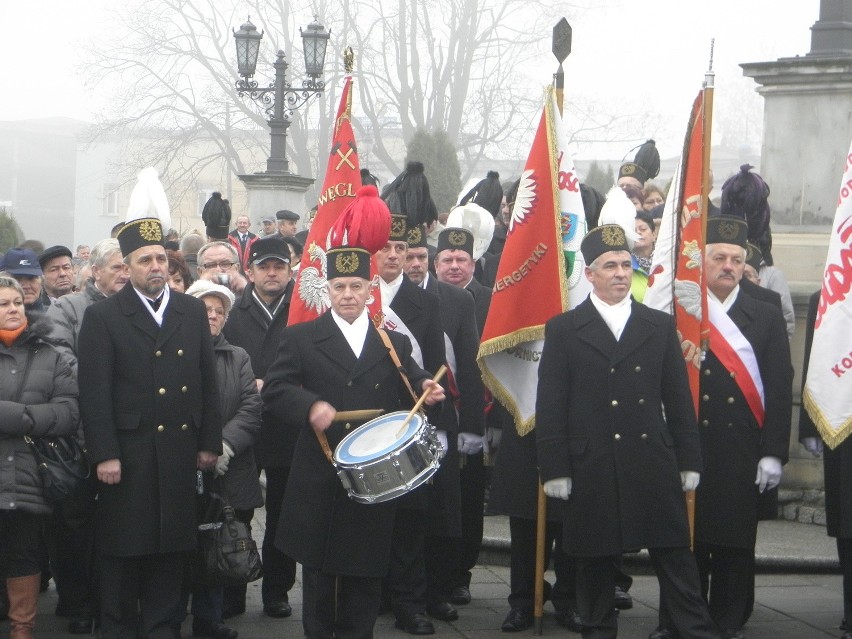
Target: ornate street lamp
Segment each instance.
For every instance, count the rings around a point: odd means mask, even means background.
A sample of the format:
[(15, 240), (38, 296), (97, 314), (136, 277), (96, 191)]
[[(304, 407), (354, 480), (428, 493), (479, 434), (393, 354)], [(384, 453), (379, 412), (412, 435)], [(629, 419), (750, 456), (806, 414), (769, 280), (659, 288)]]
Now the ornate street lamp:
[(239, 96), (247, 94), (251, 99), (261, 103), (269, 115), (269, 121), (271, 141), (270, 155), (267, 161), (267, 173), (289, 174), (289, 164), (286, 158), (286, 135), (292, 112), (307, 102), (312, 96), (323, 92), (325, 84), (320, 78), (323, 72), (325, 53), (330, 35), (316, 18), (302, 33), (307, 79), (302, 80), (301, 87), (292, 87), (286, 78), (287, 64), (283, 50), (279, 50), (273, 66), (275, 70), (275, 80), (266, 88), (260, 88), (257, 81), (253, 80), (263, 32), (258, 33), (256, 27), (248, 20), (238, 30), (233, 30), (236, 47), (238, 72), (242, 79), (237, 81), (235, 87)]

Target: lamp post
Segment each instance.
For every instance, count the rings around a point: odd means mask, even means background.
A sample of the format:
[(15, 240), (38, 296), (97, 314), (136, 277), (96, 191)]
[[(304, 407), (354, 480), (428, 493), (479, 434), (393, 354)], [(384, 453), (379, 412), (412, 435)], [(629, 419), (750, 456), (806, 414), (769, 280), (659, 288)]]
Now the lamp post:
[(316, 19), (304, 30), (300, 29), (302, 39), (307, 79), (302, 80), (300, 87), (294, 87), (286, 80), (286, 72), (289, 65), (286, 61), (284, 52), (279, 50), (273, 66), (275, 70), (275, 80), (266, 88), (259, 87), (257, 81), (253, 80), (263, 32), (259, 32), (249, 19), (237, 31), (233, 31), (236, 46), (238, 72), (242, 79), (238, 80), (235, 85), (238, 95), (246, 95), (263, 105), (269, 116), (271, 142), (266, 174), (290, 174), (288, 161), (286, 157), (286, 138), (292, 112), (307, 102), (312, 96), (323, 92), (326, 83), (320, 78), (323, 72), (326, 49), (330, 34)]

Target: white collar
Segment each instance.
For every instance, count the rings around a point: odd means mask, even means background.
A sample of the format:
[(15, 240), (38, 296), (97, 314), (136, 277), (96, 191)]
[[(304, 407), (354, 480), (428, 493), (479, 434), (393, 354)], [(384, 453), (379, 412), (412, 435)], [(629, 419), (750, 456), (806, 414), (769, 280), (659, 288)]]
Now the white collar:
[(427, 289), (428, 282), (431, 274), (430, 273), (427, 268), (424, 279), (419, 286), (424, 289)]
[(398, 292), (404, 276), (404, 272), (401, 272), (399, 276), (390, 282), (386, 282), (380, 277), (379, 277), (382, 300), (382, 304), (388, 306), (390, 305)]
[(144, 295), (137, 289), (133, 287), (134, 291), (141, 300), (143, 305), (147, 310), (151, 314), (158, 326), (162, 326), (165, 311), (170, 299), (170, 289), (168, 285), (166, 285), (158, 299), (161, 297), (161, 302), (156, 312), (149, 302), (154, 300)]
[(708, 298), (712, 299), (720, 303), (726, 314), (728, 312), (735, 302), (738, 296), (740, 289), (739, 283), (729, 294), (724, 301), (720, 300), (708, 287), (707, 292)]
[(370, 324), (369, 315), (366, 306), (362, 312), (351, 324), (340, 316), (331, 308), (330, 312), (335, 323), (341, 331), (343, 335), (356, 357), (360, 357)]
[(632, 299), (629, 294), (623, 299), (615, 304), (610, 305), (601, 299), (593, 292), (590, 292), (590, 299), (617, 340), (619, 340), (622, 333), (630, 316), (632, 308)]

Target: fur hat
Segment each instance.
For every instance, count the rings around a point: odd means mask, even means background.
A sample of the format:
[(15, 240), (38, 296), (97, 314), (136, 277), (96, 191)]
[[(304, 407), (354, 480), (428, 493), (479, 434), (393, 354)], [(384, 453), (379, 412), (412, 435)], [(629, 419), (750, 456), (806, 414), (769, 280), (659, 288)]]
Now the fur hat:
[(405, 170), (383, 189), (382, 198), (392, 213), (406, 215), (409, 226), (415, 226), (421, 224), (429, 225), (437, 220), (437, 209), (430, 195), (429, 184), (424, 172), (424, 166), (421, 162), (409, 161)]
[(745, 221), (748, 227), (748, 240), (759, 248), (768, 264), (771, 264), (771, 257), (767, 254), (771, 251), (772, 241), (770, 225), (770, 218), (771, 214), (768, 199), (771, 190), (760, 175), (752, 171), (752, 165), (745, 164), (740, 167), (740, 172), (727, 179), (723, 185), (720, 206), (721, 215), (728, 215), (741, 218)]
[(472, 202), (484, 208), (494, 217), (498, 215), (501, 207), (503, 195), (503, 189), (499, 181), (499, 174), (495, 171), (489, 171), (485, 179), (476, 182), (459, 200), (459, 206)]
[(632, 177), (638, 180), (642, 184), (658, 175), (660, 168), (660, 156), (653, 139), (646, 140), (646, 142), (639, 146), (633, 162), (624, 162), (619, 169), (618, 178), (627, 177)]

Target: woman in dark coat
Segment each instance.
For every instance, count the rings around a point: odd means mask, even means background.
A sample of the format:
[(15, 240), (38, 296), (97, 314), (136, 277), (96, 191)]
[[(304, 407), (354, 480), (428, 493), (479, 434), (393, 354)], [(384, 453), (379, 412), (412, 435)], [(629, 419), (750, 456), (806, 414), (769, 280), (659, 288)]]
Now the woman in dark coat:
[[(200, 279), (187, 290), (187, 294), (197, 297), (205, 303), (216, 356), (220, 406), (224, 422), (223, 433), (223, 453), (216, 465), (217, 484), (227, 503), (234, 508), (237, 519), (247, 524), (251, 522), (255, 508), (264, 505), (257, 473), (254, 449), (260, 431), (262, 405), (248, 355), (244, 349), (228, 344), (221, 332), (234, 301), (234, 296), (226, 287)], [(227, 598), (231, 608), (245, 608), (246, 586), (241, 583), (218, 588), (206, 588), (193, 590), (193, 636), (220, 639), (235, 639), (238, 633), (222, 624), (223, 601)]]
[(12, 639), (32, 638), (40, 581), (39, 550), (43, 521), (53, 510), (44, 497), (36, 459), (25, 437), (68, 436), (77, 432), (79, 420), (76, 384), (69, 365), (44, 339), (48, 332), (45, 321), (35, 322), (24, 312), (23, 291), (15, 278), (0, 273), (0, 564), (5, 566), (9, 603), (10, 635)]

